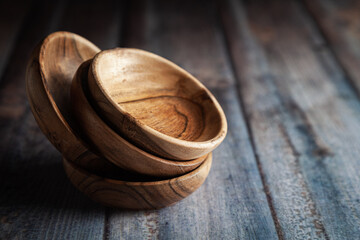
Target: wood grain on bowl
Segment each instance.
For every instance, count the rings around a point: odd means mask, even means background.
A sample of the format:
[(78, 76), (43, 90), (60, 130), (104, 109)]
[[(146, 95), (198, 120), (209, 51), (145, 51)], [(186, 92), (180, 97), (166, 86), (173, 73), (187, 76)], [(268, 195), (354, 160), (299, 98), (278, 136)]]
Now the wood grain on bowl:
[(117, 131), (125, 138), (141, 148), (153, 154), (170, 159), (185, 160), (193, 159), (209, 153), (223, 141), (227, 131), (226, 118), (220, 105), (206, 87), (190, 74), (171, 62), (157, 55), (138, 49), (117, 48), (103, 51), (95, 56), (91, 64), (88, 79), (90, 93), (98, 110), (111, 125)]
[(34, 50), (28, 63), (26, 74), (26, 88), (28, 98), (32, 112), (39, 126), (44, 134), (55, 147), (69, 160), (89, 169), (94, 169), (108, 167), (112, 167), (113, 165), (102, 160), (87, 149), (83, 142), (76, 134), (76, 124), (71, 117), (70, 102), (70, 88), (72, 79), (79, 65), (84, 61), (93, 57), (100, 49), (87, 40), (76, 34), (67, 32), (55, 32), (46, 37)]
[(144, 151), (126, 140), (112, 129), (102, 117), (93, 107), (93, 99), (89, 96), (88, 85), (88, 72), (91, 60), (83, 63), (78, 69), (74, 77), (71, 89), (71, 97), (73, 114), (79, 124), (79, 128), (90, 146), (97, 152), (113, 163), (124, 169), (146, 175), (161, 177), (172, 177), (182, 175), (198, 167), (205, 159), (206, 155), (200, 157), (193, 160), (185, 161), (176, 161), (161, 158)]
[(120, 208), (133, 209), (159, 209), (173, 204), (183, 199), (192, 193), (202, 185), (209, 173), (212, 162), (212, 154), (210, 153), (202, 164), (194, 170), (182, 176), (166, 180), (156, 181), (140, 182), (115, 180), (92, 174), (83, 170), (64, 158), (63, 163), (66, 173), (73, 185), (92, 199), (104, 205)]

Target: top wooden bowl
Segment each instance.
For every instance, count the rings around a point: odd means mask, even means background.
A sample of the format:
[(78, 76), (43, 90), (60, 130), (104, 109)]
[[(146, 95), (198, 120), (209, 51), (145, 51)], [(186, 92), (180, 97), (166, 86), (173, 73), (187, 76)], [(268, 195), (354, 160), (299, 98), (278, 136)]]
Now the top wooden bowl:
[(73, 114), (79, 125), (79, 130), (92, 148), (102, 156), (116, 165), (126, 170), (146, 175), (161, 177), (172, 177), (182, 175), (187, 173), (198, 167), (205, 159), (207, 155), (188, 161), (178, 161), (161, 158), (144, 151), (124, 139), (121, 135), (117, 133), (104, 122), (100, 115), (94, 109), (93, 102), (89, 95), (87, 80), (90, 64), (90, 60), (80, 65), (73, 79), (71, 90), (71, 95)]
[(26, 89), (31, 109), (37, 122), (44, 134), (55, 147), (68, 159), (87, 169), (109, 167), (113, 165), (89, 152), (84, 142), (75, 134), (76, 123), (72, 118), (70, 106), (70, 90), (72, 79), (79, 65), (86, 60), (93, 58), (100, 49), (90, 42), (78, 35), (67, 32), (55, 32), (46, 37), (34, 50), (31, 56), (27, 67), (26, 78)]
[(95, 106), (112, 127), (134, 144), (153, 154), (166, 158), (180, 160), (187, 160), (197, 158), (210, 152), (222, 142), (227, 132), (227, 123), (222, 108), (210, 92), (193, 76), (175, 64), (157, 55), (142, 50), (134, 49), (118, 48), (100, 52), (93, 59), (89, 73), (88, 82), (91, 96), (95, 101)]

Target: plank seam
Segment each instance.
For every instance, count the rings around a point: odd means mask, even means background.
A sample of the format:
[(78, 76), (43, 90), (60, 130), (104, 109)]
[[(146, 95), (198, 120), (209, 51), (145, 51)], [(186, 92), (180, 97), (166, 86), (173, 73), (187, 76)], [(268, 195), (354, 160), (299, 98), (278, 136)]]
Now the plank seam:
[[(235, 80), (236, 93), (240, 104), (240, 110), (245, 123), (247, 134), (248, 132), (251, 147), (253, 151), (256, 163), (259, 173), (263, 188), (265, 194), (275, 227), (279, 240), (284, 240), (284, 234), (282, 231), (274, 206), (272, 197), (270, 193), (270, 190), (266, 182), (265, 176), (258, 154), (256, 150), (253, 133), (251, 129), (248, 115), (245, 110), (246, 108), (243, 97), (241, 95), (240, 89), (239, 76), (237, 75), (231, 54), (231, 50), (229, 45), (229, 41), (225, 27), (221, 17), (221, 12), (219, 15), (219, 10), (216, 13), (216, 27), (220, 33), (220, 39), (224, 47), (224, 52), (226, 59), (229, 64), (231, 71), (232, 76)], [(220, 5), (217, 9), (221, 9), (224, 7)]]
[(32, 12), (34, 8), (35, 8), (33, 3), (31, 3), (29, 9), (23, 17), (23, 18), (17, 30), (12, 39), (12, 41), (10, 44), (9, 50), (6, 57), (5, 58), (4, 62), (1, 64), (0, 69), (0, 83), (1, 83), (6, 70), (7, 69), (11, 59), (12, 58), (14, 53), (15, 47), (20, 40), (21, 33), (23, 29), (24, 29), (28, 19), (30, 19), (31, 12)]
[(23, 38), (21, 38), (23, 30), (27, 28), (35, 10), (37, 7), (38, 0), (30, 4), (28, 12), (25, 15), (14, 37), (13, 38), (13, 42), (10, 47), (11, 48), (5, 61), (4, 61), (2, 66), (0, 66), (0, 89), (4, 84), (5, 86), (4, 79), (6, 76), (6, 72), (9, 71), (9, 66), (12, 60), (15, 56), (14, 56), (16, 47), (21, 40)]
[(354, 95), (356, 95), (357, 99), (360, 100), (360, 90), (356, 85), (355, 81), (349, 76), (351, 76), (346, 68), (341, 62), (341, 61), (336, 53), (336, 52), (332, 47), (332, 45), (330, 41), (322, 27), (321, 24), (316, 17), (314, 12), (311, 9), (311, 8), (305, 0), (298, 1), (299, 4), (298, 4), (301, 9), (302, 7), (303, 13), (307, 15), (308, 19), (312, 24), (313, 28), (318, 32), (321, 38), (324, 42), (324, 48), (328, 51), (330, 56), (333, 60), (335, 64), (343, 74), (344, 76), (344, 80), (350, 87), (350, 91), (354, 92)]
[(127, 14), (130, 14), (125, 10), (129, 9), (129, 4), (128, 0), (125, 0), (120, 2), (119, 11), (120, 17), (118, 18), (120, 30), (119, 29), (118, 40), (118, 46), (120, 47), (127, 47), (125, 46), (124, 46), (125, 40), (125, 32), (126, 21), (128, 18)]
[[(125, 31), (124, 26), (127, 26), (125, 25), (125, 21), (127, 18), (126, 14), (127, 12), (128, 6), (129, 4), (127, 0), (119, 2), (118, 10), (119, 18), (118, 16), (116, 20), (120, 23), (118, 24), (120, 28), (117, 38), (117, 45), (123, 47), (124, 41)], [(111, 214), (110, 207), (105, 207), (104, 214), (104, 223), (103, 236), (103, 240), (109, 240), (110, 238), (110, 218)]]
[(104, 214), (104, 223), (103, 236), (103, 240), (108, 240), (109, 238), (109, 231), (110, 227), (109, 226), (109, 207), (105, 207)]
[(313, 199), (312, 194), (305, 180), (303, 171), (300, 166), (300, 159), (301, 153), (299, 153), (291, 139), (289, 134), (285, 126), (281, 123), (279, 123), (279, 128), (280, 132), (284, 137), (284, 138), (291, 150), (293, 157), (294, 155), (295, 161), (296, 166), (297, 164), (298, 173), (303, 177), (299, 179), (303, 181), (301, 185), (306, 191), (304, 191), (308, 193), (308, 199), (311, 199), (312, 203), (311, 205), (309, 200), (308, 202), (311, 209), (312, 216), (317, 218), (317, 219), (313, 221), (316, 221), (315, 228), (319, 231), (316, 231), (317, 236), (320, 237), (322, 232), (324, 235), (325, 240), (329, 240), (330, 239), (328, 234), (322, 221), (322, 217), (320, 213), (317, 208), (315, 201)]

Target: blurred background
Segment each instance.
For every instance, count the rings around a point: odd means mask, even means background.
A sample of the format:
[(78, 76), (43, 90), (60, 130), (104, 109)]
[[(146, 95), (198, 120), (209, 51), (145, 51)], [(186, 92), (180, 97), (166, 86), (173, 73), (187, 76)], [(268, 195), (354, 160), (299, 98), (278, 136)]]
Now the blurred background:
[[(359, 161), (360, 147), (360, 1), (312, 0), (239, 1), (235, 0), (217, 1), (113, 1), (109, 0), (95, 1), (29, 1), (14, 0), (0, 2), (0, 223), (0, 239), (266, 239), (358, 239), (360, 235), (360, 165)], [(58, 30), (74, 32), (90, 40), (102, 49), (121, 47), (141, 48), (155, 53), (171, 60), (193, 74), (213, 92), (227, 115), (229, 130), (226, 140), (214, 153), (213, 168), (205, 184), (194, 194), (174, 206), (158, 211), (132, 212), (110, 209), (94, 203), (73, 188), (66, 178), (61, 165), (61, 156), (42, 134), (31, 113), (25, 91), (25, 76), (27, 60), (36, 44), (49, 34)]]

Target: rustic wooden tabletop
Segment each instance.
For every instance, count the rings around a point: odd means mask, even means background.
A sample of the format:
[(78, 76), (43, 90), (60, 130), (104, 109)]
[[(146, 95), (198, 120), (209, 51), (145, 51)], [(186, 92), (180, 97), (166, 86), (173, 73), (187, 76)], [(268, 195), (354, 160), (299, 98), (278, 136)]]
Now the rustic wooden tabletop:
[[(315, 239), (360, 239), (360, 29), (360, 1), (313, 0), (297, 1), (220, 1), (212, 3), (208, 1), (67, 1), (29, 1), (14, 0), (0, 3), (0, 188), (0, 239)], [(42, 134), (31, 113), (25, 92), (25, 66), (33, 48), (45, 35), (58, 30), (65, 30), (80, 34), (104, 49), (122, 46), (145, 49), (170, 59), (196, 76), (215, 94), (227, 116), (229, 128), (227, 137), (220, 147), (214, 151), (213, 167), (204, 185), (191, 196), (173, 206), (157, 211), (129, 211), (107, 208), (93, 202), (76, 190), (66, 178), (61, 162), (61, 156)]]

